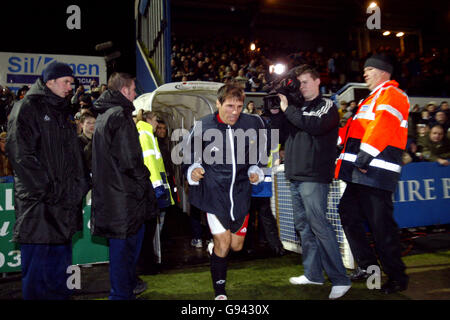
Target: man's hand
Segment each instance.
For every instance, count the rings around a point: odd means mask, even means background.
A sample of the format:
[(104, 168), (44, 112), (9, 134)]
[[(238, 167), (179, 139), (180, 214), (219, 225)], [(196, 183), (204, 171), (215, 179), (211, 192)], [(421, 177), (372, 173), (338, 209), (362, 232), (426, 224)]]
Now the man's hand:
[(195, 182), (197, 182), (201, 180), (204, 176), (203, 176), (205, 172), (203, 168), (197, 168), (193, 170), (191, 174), (191, 179)]
[(251, 173), (249, 177), (249, 179), (250, 183), (254, 183), (258, 182), (259, 178), (258, 174), (254, 173)]
[(279, 93), (278, 96), (280, 99), (280, 108), (284, 113), (288, 106), (288, 101), (285, 95)]
[(368, 173), (367, 172), (367, 170), (366, 169), (358, 168), (358, 170), (364, 174)]

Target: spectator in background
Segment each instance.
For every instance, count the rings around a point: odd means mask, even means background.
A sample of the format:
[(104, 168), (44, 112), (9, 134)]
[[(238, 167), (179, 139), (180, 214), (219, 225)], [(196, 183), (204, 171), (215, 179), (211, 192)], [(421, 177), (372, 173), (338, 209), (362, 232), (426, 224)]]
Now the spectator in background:
[(432, 121), (432, 116), (431, 118), (430, 113), (425, 107), (422, 111), (421, 109), (421, 117), (419, 121), (419, 123), (421, 123), (427, 125)]
[(14, 228), (13, 241), (20, 244), (22, 268), (22, 289), (24, 299), (40, 299), (61, 300), (70, 298), (70, 292), (67, 286), (67, 269), (72, 263), (72, 236), (82, 229), (82, 218), (81, 203), (88, 190), (89, 186), (75, 128), (69, 118), (70, 112), (68, 94), (72, 90), (71, 85), (74, 80), (73, 71), (69, 65), (55, 61), (45, 67), (42, 76), (31, 87), (25, 98), (16, 103), (11, 113), (8, 125), (9, 129), (6, 147), (6, 152), (14, 170), (16, 222)]
[(92, 139), (95, 127), (95, 122), (96, 120), (95, 115), (88, 111), (81, 115), (80, 119), (80, 123), (82, 128), (82, 132), (79, 136), (80, 143), (82, 148), (85, 164), (90, 173), (92, 169)]
[(94, 79), (92, 79), (89, 84), (90, 90), (88, 92), (89, 94), (93, 94), (92, 93), (96, 88), (98, 88), (98, 82)]
[(84, 86), (81, 84), (79, 84), (76, 88), (74, 95), (72, 96), (71, 101), (72, 104), (77, 106), (77, 110), (79, 106), (79, 100), (82, 94), (83, 95), (85, 91), (85, 90)]
[(347, 120), (355, 115), (357, 111), (358, 106), (355, 100), (351, 100), (348, 104), (347, 110), (344, 114), (343, 119)]
[(339, 112), (339, 118), (342, 119), (343, 119), (345, 114), (346, 114), (348, 106), (348, 105), (347, 101), (343, 100), (339, 103), (338, 114)]
[(6, 125), (8, 116), (14, 104), (14, 96), (10, 89), (9, 88), (5, 86), (5, 87), (0, 86), (0, 126), (2, 129), (2, 131), (7, 131)]
[(158, 126), (157, 124), (156, 134), (158, 143), (162, 156), (164, 162), (164, 166), (166, 171), (167, 180), (169, 184), (173, 199), (176, 201), (175, 173), (173, 164), (171, 159), (170, 146), (170, 138), (169, 138), (167, 125), (162, 120), (158, 120)]
[(107, 89), (107, 85), (105, 84), (101, 84), (100, 87), (99, 95), (103, 94), (103, 91), (104, 93)]
[(444, 111), (447, 115), (448, 116), (449, 116), (450, 108), (449, 110), (449, 105), (447, 101), (442, 101), (439, 108), (440, 111)]
[(16, 96), (16, 100), (20, 100), (24, 98), (25, 94), (27, 93), (30, 88), (28, 85), (25, 85), (21, 87), (17, 92)]
[(420, 159), (424, 161), (437, 162), (444, 166), (448, 166), (450, 157), (450, 141), (445, 135), (444, 128), (440, 125), (434, 125), (431, 129), (428, 136), (423, 137), (418, 140), (418, 150), (420, 153)]
[(1, 132), (0, 135), (0, 177), (9, 177), (12, 179), (2, 179), (1, 182), (14, 182), (12, 178), (13, 173), (11, 164), (5, 153), (5, 147), (7, 135), (7, 132)]
[(261, 80), (257, 77), (253, 76), (255, 77), (250, 78), (247, 83), (246, 91), (253, 92), (258, 92), (262, 91), (263, 87)]
[(437, 103), (435, 101), (431, 101), (426, 105), (425, 110), (426, 110), (430, 113), (429, 114), (430, 119), (433, 119), (435, 114), (437, 110)]
[(79, 98), (79, 101), (80, 109), (86, 109), (91, 110), (93, 106), (91, 94), (87, 93), (83, 93)]
[(238, 82), (245, 90), (248, 79), (245, 75), (245, 71), (243, 68), (239, 69), (237, 76), (233, 79), (237, 82)]
[(431, 122), (430, 126), (432, 127), (435, 125), (439, 125), (443, 128), (444, 132), (444, 135), (447, 135), (450, 125), (450, 123), (446, 112), (442, 111), (437, 111), (435, 114), (434, 120)]
[(246, 106), (244, 111), (243, 112), (243, 113), (252, 114), (256, 114), (256, 108), (254, 102), (255, 101), (249, 101)]

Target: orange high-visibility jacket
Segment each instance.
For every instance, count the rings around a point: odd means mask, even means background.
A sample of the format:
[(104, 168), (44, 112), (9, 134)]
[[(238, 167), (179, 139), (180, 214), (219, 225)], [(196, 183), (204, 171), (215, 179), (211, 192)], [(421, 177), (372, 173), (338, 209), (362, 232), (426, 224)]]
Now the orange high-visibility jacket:
[[(358, 110), (354, 117), (349, 119), (346, 125), (340, 129), (338, 144), (344, 143), (344, 147), (339, 157), (335, 171), (335, 177), (344, 181), (366, 185), (394, 192), (400, 176), (402, 160), (402, 153), (406, 146), (407, 138), (408, 116), (410, 104), (406, 93), (399, 89), (397, 81), (391, 80), (383, 83), (373, 90), (369, 96), (359, 104)], [(362, 173), (358, 168), (367, 169), (367, 173)]]

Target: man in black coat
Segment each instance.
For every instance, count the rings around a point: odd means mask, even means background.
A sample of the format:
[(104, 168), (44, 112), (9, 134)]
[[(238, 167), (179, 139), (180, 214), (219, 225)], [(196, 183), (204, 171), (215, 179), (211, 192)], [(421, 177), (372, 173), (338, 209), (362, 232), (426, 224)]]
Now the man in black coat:
[(31, 88), (23, 99), (16, 103), (10, 115), (6, 151), (14, 171), (16, 221), (12, 240), (21, 244), (22, 280), (23, 299), (69, 299), (70, 292), (66, 284), (68, 275), (66, 270), (72, 263), (72, 236), (82, 228), (82, 219), (81, 202), (88, 190), (88, 182), (85, 173), (81, 151), (75, 127), (69, 119), (70, 109), (67, 97), (72, 89), (71, 85), (74, 80), (71, 66), (55, 61), (46, 67), (42, 75)]
[(136, 96), (134, 79), (130, 75), (123, 73), (113, 73), (108, 82), (108, 89), (98, 99), (94, 105), (94, 110), (99, 113), (95, 125), (92, 153), (92, 167), (93, 183), (91, 229), (92, 235), (109, 238), (111, 292), (109, 298), (113, 300), (135, 299), (133, 290), (136, 286), (136, 266), (143, 240), (145, 220), (154, 216), (157, 212), (156, 200), (150, 179), (150, 174), (144, 163), (137, 129), (132, 117), (134, 107), (132, 102)]

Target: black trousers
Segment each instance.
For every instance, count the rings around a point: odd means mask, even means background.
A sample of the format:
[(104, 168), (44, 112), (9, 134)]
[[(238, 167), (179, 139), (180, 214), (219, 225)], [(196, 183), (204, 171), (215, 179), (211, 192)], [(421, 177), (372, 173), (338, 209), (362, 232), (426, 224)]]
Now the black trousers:
[[(255, 227), (256, 214), (258, 214), (258, 225), (263, 233), (263, 235), (267, 241), (271, 249), (275, 250), (283, 247), (281, 242), (279, 238), (277, 224), (272, 212), (270, 205), (270, 198), (266, 197), (251, 197), (251, 203), (249, 221), (247, 229), (248, 229), (245, 242), (245, 247), (248, 249), (253, 248), (254, 232), (256, 232)], [(257, 238), (261, 238), (258, 235)]]
[(156, 218), (152, 218), (154, 219), (146, 220), (145, 225), (145, 231), (142, 243), (142, 246), (138, 260), (137, 266), (140, 273), (151, 273), (153, 268), (156, 267), (157, 257), (154, 253), (153, 239), (157, 228), (158, 227)]
[[(405, 273), (405, 266), (401, 258), (401, 251), (399, 231), (398, 226), (393, 216), (393, 211), (392, 192), (380, 189), (353, 183), (348, 183), (339, 205), (339, 212), (343, 228), (351, 249), (356, 261), (361, 268), (365, 269), (371, 265), (378, 265), (377, 258), (377, 254), (384, 272), (392, 280), (403, 281), (407, 281), (407, 277)], [(366, 232), (365, 223), (367, 223), (373, 236), (375, 244), (375, 252), (370, 245)]]

